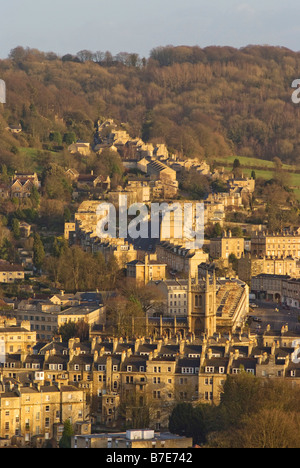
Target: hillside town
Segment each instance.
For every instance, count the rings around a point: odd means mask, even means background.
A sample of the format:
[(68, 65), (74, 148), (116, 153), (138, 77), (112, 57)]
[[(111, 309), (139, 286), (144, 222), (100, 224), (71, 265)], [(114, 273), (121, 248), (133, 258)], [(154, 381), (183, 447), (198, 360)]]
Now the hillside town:
[[(204, 159), (192, 159), (170, 152), (165, 144), (144, 143), (140, 138), (132, 138), (123, 125), (117, 125), (111, 118), (97, 121), (93, 141), (78, 140), (68, 146), (69, 155), (87, 160), (95, 156), (100, 160), (108, 152), (121, 159), (126, 178), (118, 184), (108, 174), (80, 173), (74, 166), (64, 168), (64, 176), (70, 185), (72, 202), (76, 208), (65, 221), (62, 230), (50, 233), (48, 228), (38, 229), (34, 220), (21, 221), (1, 230), (1, 236), (11, 229), (18, 241), (14, 262), (0, 252), (1, 315), (0, 320), (0, 446), (58, 446), (67, 420), (74, 427), (73, 446), (133, 447), (134, 431), (148, 428), (148, 432), (137, 437), (157, 447), (192, 446), (192, 440), (169, 434), (169, 417), (178, 403), (219, 405), (226, 377), (244, 372), (266, 379), (281, 379), (300, 385), (300, 364), (297, 358), (300, 340), (300, 226), (287, 223), (280, 230), (271, 230), (265, 221), (245, 222), (253, 203), (260, 209), (266, 202), (257, 196), (256, 176), (246, 176), (236, 163), (235, 168), (213, 167)], [(128, 205), (150, 208), (152, 203), (164, 203), (169, 207), (189, 205), (194, 213), (198, 203), (203, 205), (204, 236), (202, 248), (191, 248), (189, 237), (177, 228), (174, 211), (169, 216), (169, 231), (165, 233), (161, 222), (158, 235), (136, 238), (119, 236), (124, 225), (118, 224), (114, 237), (99, 237), (99, 204), (111, 204), (120, 213), (121, 196), (127, 196)], [(2, 181), (0, 187), (1, 203), (18, 203), (19, 207), (42, 194), (44, 181), (35, 173), (18, 172)], [(184, 181), (192, 176), (215, 187), (206, 197), (192, 196)], [(22, 132), (20, 125), (8, 128), (8, 132)], [(50, 235), (56, 240), (48, 251)]]

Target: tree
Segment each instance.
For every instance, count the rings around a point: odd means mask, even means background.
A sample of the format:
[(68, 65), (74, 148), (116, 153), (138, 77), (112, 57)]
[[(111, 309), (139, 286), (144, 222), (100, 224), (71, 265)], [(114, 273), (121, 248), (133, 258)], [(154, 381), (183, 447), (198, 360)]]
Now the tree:
[(31, 195), (30, 198), (32, 202), (33, 208), (38, 208), (40, 201), (40, 196), (38, 190), (36, 186), (33, 186), (31, 191)]
[(76, 142), (76, 133), (71, 131), (64, 134), (63, 138), (63, 142), (68, 146), (75, 142)]
[(240, 168), (241, 165), (239, 159), (236, 158), (233, 163), (233, 170), (239, 168)]
[(89, 336), (89, 325), (83, 320), (80, 321), (75, 323), (76, 322), (69, 322), (59, 327), (58, 331), (58, 335), (61, 335), (63, 341), (67, 341), (70, 339), (75, 337), (80, 339), (81, 342), (88, 340)]
[(45, 256), (45, 252), (44, 247), (39, 234), (35, 232), (34, 236), (33, 253), (33, 260), (35, 267), (39, 270), (41, 269)]
[(169, 419), (169, 429), (171, 433), (193, 438), (193, 443), (202, 444), (206, 443), (209, 432), (215, 428), (215, 418), (218, 417), (217, 412), (217, 408), (202, 404), (194, 406), (190, 403), (180, 403), (174, 407)]
[(221, 237), (222, 235), (222, 228), (220, 224), (221, 223), (217, 223), (214, 225), (214, 229), (213, 236), (216, 237)]
[(13, 218), (12, 225), (12, 231), (15, 239), (19, 239), (20, 237), (20, 224), (18, 220), (19, 219)]
[(235, 441), (231, 444), (237, 448), (258, 448), (271, 449), (300, 448), (300, 415), (293, 413), (291, 413), (276, 409), (263, 409), (256, 414), (246, 417), (242, 420), (242, 426), (237, 435)]
[(59, 447), (62, 448), (71, 448), (71, 439), (74, 434), (74, 431), (71, 423), (69, 419), (64, 422), (64, 428), (62, 437), (59, 442)]
[(51, 132), (49, 136), (50, 141), (54, 142), (55, 143), (60, 146), (61, 144), (62, 146), (63, 139), (61, 133), (57, 131), (53, 131), (55, 132)]

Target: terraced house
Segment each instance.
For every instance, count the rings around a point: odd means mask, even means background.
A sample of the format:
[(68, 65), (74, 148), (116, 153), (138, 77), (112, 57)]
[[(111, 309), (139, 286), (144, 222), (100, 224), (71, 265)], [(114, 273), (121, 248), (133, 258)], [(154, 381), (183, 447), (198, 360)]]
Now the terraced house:
[(300, 385), (300, 366), (293, 358), (295, 351), (295, 334), (288, 331), (287, 326), (278, 331), (267, 328), (261, 338), (239, 330), (234, 334), (214, 333), (211, 337), (190, 335), (185, 339), (178, 337), (154, 340), (149, 337), (129, 340), (96, 336), (84, 344), (78, 339), (72, 339), (65, 343), (59, 338), (44, 346), (33, 347), (29, 350), (8, 355), (0, 370), (0, 418), (1, 434), (10, 439), (17, 437), (28, 443), (37, 438), (44, 440), (59, 436), (58, 429), (67, 418), (74, 424), (89, 423), (95, 428), (122, 428), (126, 424), (147, 426), (156, 430), (168, 429), (169, 414), (178, 402), (218, 404), (224, 383), (229, 375), (245, 372), (264, 378), (285, 378), (296, 385)]

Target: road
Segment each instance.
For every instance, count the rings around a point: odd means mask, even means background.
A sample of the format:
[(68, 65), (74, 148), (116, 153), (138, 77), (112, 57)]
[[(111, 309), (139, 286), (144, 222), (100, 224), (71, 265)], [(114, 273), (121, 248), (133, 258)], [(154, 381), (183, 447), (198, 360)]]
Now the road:
[[(283, 325), (288, 324), (288, 329), (291, 331), (298, 331), (300, 334), (300, 323), (298, 322), (298, 318), (300, 315), (300, 310), (291, 308), (288, 310), (277, 304), (257, 301), (251, 301), (259, 306), (256, 308), (250, 309), (249, 315), (260, 318), (262, 322), (256, 322), (252, 321), (251, 326), (251, 330), (256, 331), (264, 331), (269, 323), (272, 330), (280, 330)], [(275, 311), (276, 308), (279, 311)]]

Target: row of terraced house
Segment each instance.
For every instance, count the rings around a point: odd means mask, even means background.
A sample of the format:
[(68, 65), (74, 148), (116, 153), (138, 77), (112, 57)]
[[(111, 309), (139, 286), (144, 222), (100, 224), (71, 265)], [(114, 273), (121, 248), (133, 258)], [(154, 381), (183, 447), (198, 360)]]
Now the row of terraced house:
[[(32, 344), (32, 331), (27, 346), (25, 340), (19, 353), (7, 354), (0, 368), (0, 435), (7, 441), (17, 437), (28, 443), (36, 440), (59, 439), (65, 419), (69, 419), (77, 428), (87, 424), (94, 429), (109, 428), (123, 428), (134, 424), (137, 407), (140, 415), (145, 415), (145, 426), (158, 430), (168, 429), (168, 420), (173, 407), (179, 402), (218, 404), (224, 383), (229, 375), (245, 372), (264, 378), (285, 378), (296, 384), (300, 384), (300, 366), (293, 358), (298, 349), (295, 335), (285, 327), (276, 332), (268, 327), (261, 338), (241, 331), (234, 334), (221, 335), (217, 332), (209, 340), (203, 335), (197, 338), (192, 333), (184, 340), (176, 337), (157, 340), (143, 338), (130, 341), (124, 339), (93, 337), (86, 343), (74, 338), (65, 343), (58, 338), (47, 344)], [(11, 327), (6, 333), (7, 338), (22, 336), (20, 329)]]

